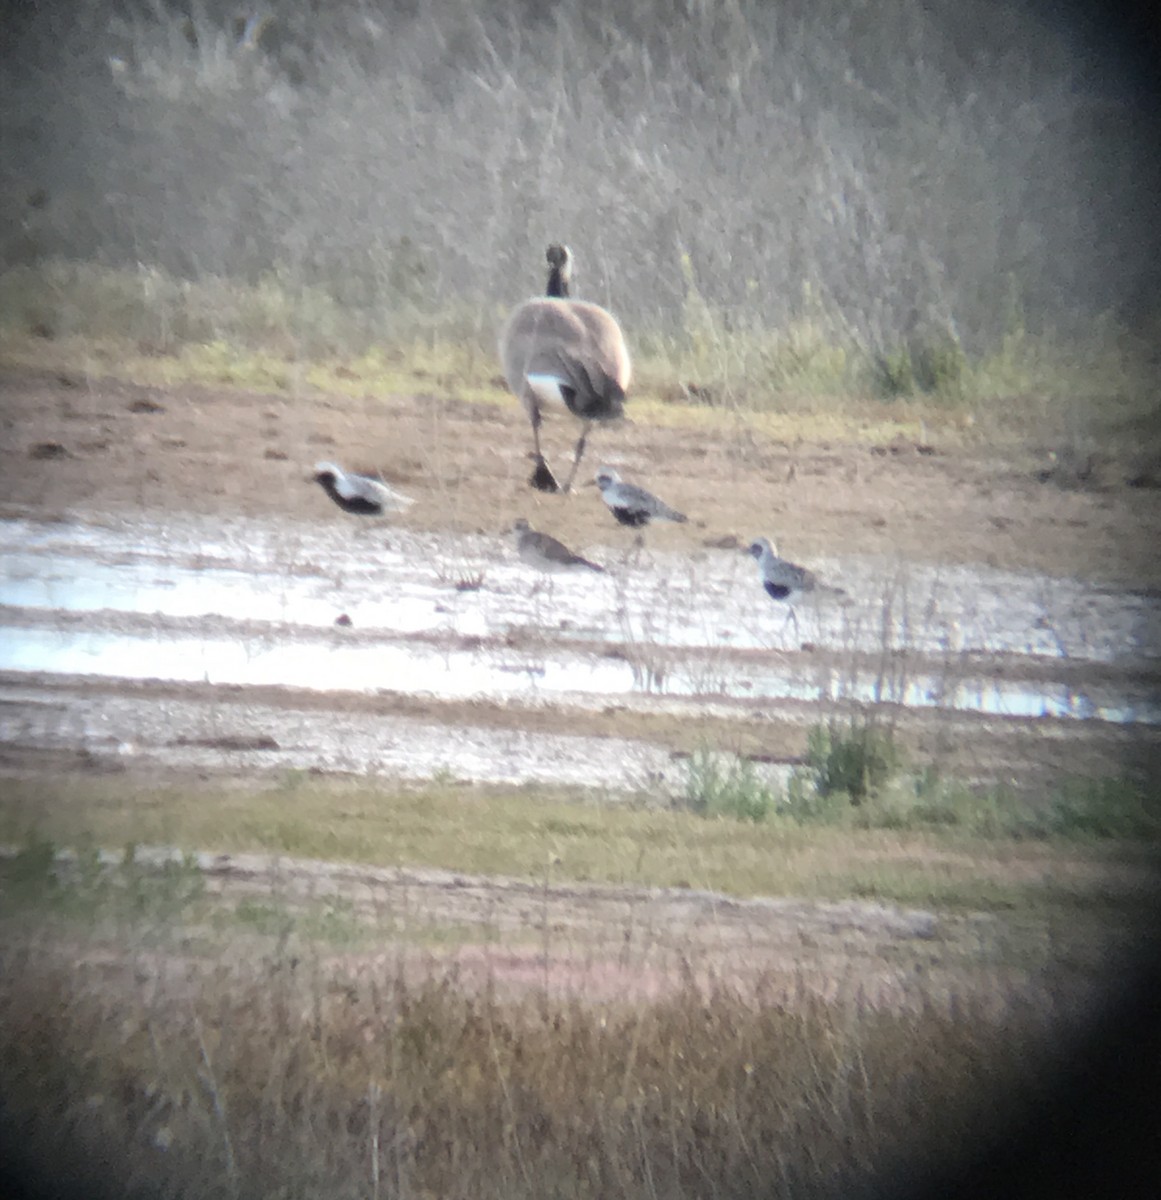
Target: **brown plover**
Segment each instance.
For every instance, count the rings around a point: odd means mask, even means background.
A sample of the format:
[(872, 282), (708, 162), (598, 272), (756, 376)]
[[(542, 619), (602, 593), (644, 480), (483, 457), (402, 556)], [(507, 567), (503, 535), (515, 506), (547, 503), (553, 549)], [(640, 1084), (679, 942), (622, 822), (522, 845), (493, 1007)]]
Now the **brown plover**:
[(527, 564), (545, 572), (560, 572), (583, 568), (598, 572), (605, 572), (603, 567), (576, 554), (558, 540), (544, 533), (533, 530), (526, 519), (520, 518), (513, 523), (512, 530), (517, 536), (517, 547), (520, 558)]

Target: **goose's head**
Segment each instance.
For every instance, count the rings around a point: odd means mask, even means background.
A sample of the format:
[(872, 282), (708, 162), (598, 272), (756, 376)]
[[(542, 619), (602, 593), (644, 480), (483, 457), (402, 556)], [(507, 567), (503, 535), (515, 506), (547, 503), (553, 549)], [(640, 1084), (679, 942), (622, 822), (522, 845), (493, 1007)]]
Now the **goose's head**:
[(571, 272), (572, 262), (572, 255), (570, 250), (566, 245), (559, 243), (553, 243), (548, 246), (546, 252), (546, 260), (550, 267), (560, 270), (567, 275)]
[(550, 268), (547, 292), (551, 296), (568, 297), (573, 263), (571, 252), (565, 244), (554, 243), (549, 245), (546, 251), (546, 260)]

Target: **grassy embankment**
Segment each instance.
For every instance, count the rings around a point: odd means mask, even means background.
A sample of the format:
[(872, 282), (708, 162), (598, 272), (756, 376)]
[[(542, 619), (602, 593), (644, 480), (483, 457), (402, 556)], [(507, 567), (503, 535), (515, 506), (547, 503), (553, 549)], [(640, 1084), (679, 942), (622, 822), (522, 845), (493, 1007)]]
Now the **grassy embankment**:
[(566, 881), (709, 889), (740, 896), (784, 895), (834, 899), (853, 897), (954, 911), (1038, 912), (1101, 904), (1102, 888), (1120, 897), (1122, 870), (1135, 879), (1151, 858), (1159, 826), (1155, 802), (1129, 783), (1083, 781), (1035, 799), (999, 788), (983, 791), (898, 775), (853, 805), (846, 791), (820, 792), (809, 782), (795, 782), (787, 798), (724, 756), (694, 755), (685, 793), (666, 808), (600, 803), (601, 798), (535, 788), (469, 787), (440, 779), (412, 788), (361, 781), (328, 781), (292, 774), (268, 784), (201, 781), (190, 785), (133, 783), (130, 777), (73, 776), (47, 781), (10, 780), (1, 812), (0, 837), (11, 846), (40, 841), (63, 846), (157, 844), (216, 851), (250, 851), (381, 865), (421, 865), (463, 872)]
[[(991, 352), (973, 359), (957, 345), (905, 347), (889, 358), (873, 357), (834, 336), (822, 314), (780, 331), (736, 327), (728, 315), (699, 300), (686, 305), (680, 330), (628, 330), (635, 361), (633, 412), (639, 421), (687, 427), (744, 425), (777, 439), (888, 440), (896, 434), (1000, 451), (1032, 441), (1069, 450), (1144, 451), (1157, 432), (1153, 380), (1145, 345), (1109, 324), (1095, 326), (1087, 342), (1029, 335), (1014, 315), (1008, 333)], [(225, 280), (179, 281), (155, 270), (114, 270), (83, 264), (54, 263), (0, 274), (0, 360), (19, 366), (70, 371), (164, 386), (192, 383), (304, 395), (434, 394), (473, 402), (511, 403), (499, 372), (494, 341), (503, 309), (400, 310), (375, 315), (343, 309), (325, 292), (272, 277), (255, 286)]]

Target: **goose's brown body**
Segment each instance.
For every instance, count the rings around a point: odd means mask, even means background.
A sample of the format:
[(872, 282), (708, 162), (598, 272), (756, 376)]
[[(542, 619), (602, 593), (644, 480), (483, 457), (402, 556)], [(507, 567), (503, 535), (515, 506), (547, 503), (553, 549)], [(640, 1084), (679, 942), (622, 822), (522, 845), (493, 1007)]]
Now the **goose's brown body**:
[(568, 298), (572, 256), (565, 246), (550, 246), (546, 255), (550, 268), (546, 296), (529, 299), (512, 312), (500, 336), (499, 349), (508, 388), (521, 399), (532, 425), (537, 469), (531, 482), (543, 490), (557, 490), (557, 485), (540, 452), (539, 429), (545, 407), (558, 403), (584, 423), (571, 472), (562, 490), (568, 490), (584, 450), (585, 439), (591, 422), (621, 417), (631, 376), (631, 361), (621, 329), (615, 319), (601, 306)]

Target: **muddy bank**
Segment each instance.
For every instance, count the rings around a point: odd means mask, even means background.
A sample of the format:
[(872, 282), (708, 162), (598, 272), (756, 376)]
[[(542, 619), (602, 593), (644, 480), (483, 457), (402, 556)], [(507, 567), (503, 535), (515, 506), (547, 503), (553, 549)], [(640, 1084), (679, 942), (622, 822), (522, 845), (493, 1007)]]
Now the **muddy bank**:
[(0, 670), (8, 681), (0, 737), (14, 750), (91, 754), (134, 769), (302, 769), (424, 777), (439, 773), (482, 782), (550, 782), (667, 795), (680, 786), (683, 758), (700, 745), (725, 746), (754, 755), (780, 784), (802, 753), (808, 726), (873, 701), (924, 761), (950, 764), (968, 779), (1044, 778), (1044, 771), (1110, 774), (1125, 751), (1143, 760), (1161, 737), (1160, 602), (1148, 592), (1009, 572), (837, 558), (819, 566), (848, 591), (840, 600), (805, 598), (792, 612), (768, 601), (740, 551), (703, 551), (696, 560), (660, 549), (611, 564), (605, 578), (541, 577), (519, 561), (505, 538), (392, 531), (385, 547), (356, 525), (350, 542), (338, 542), (320, 522), (178, 514), (171, 519), (120, 517), (101, 520), (0, 520)]
[[(418, 501), (397, 524), (412, 532), (496, 533), (520, 514), (583, 549), (625, 548), (631, 539), (613, 524), (593, 489), (567, 497), (540, 497), (527, 489), (528, 422), (516, 403), (497, 391), (495, 402), (466, 403), (451, 396), (347, 396), (267, 394), (193, 386), (145, 387), (73, 372), (37, 372), (0, 366), (0, 385), (5, 421), (0, 428), (0, 498), (9, 515), (82, 513), (275, 516), (322, 521), (339, 541), (351, 543), (351, 525), (307, 479), (310, 465), (322, 457), (382, 474)], [(794, 557), (812, 559), (854, 554), (1108, 581), (1131, 587), (1161, 587), (1161, 492), (1114, 472), (1074, 486), (1051, 470), (1050, 445), (1004, 456), (951, 438), (928, 438), (926, 454), (904, 436), (882, 446), (871, 441), (782, 443), (749, 426), (744, 416), (675, 424), (630, 408), (630, 421), (594, 434), (589, 452), (593, 471), (602, 460), (643, 481), (692, 518), (689, 526), (650, 531), (649, 542), (691, 555), (719, 538), (774, 534)], [(544, 435), (550, 459), (569, 453), (576, 433), (570, 422), (547, 422)], [(47, 457), (37, 448), (60, 447)]]

